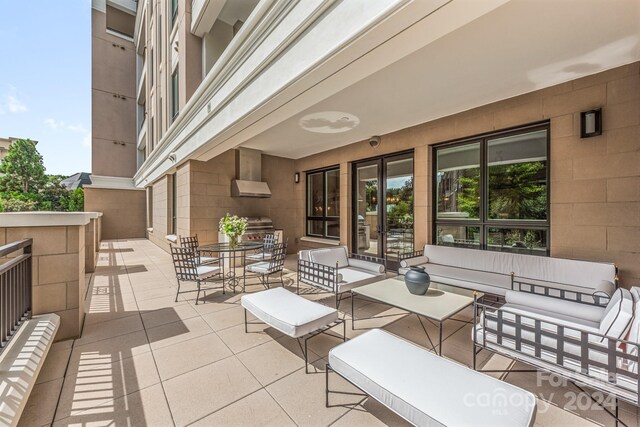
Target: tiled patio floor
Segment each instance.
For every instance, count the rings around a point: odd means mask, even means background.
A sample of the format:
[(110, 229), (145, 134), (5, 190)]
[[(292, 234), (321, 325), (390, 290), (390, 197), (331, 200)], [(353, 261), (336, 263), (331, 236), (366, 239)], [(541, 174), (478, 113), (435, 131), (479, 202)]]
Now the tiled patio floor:
[[(87, 313), (82, 338), (56, 343), (50, 353), (21, 420), (20, 426), (67, 425), (146, 425), (153, 426), (212, 425), (337, 426), (404, 425), (403, 421), (375, 401), (352, 396), (332, 397), (333, 402), (351, 404), (351, 408), (339, 407), (327, 409), (324, 404), (324, 367), (327, 351), (339, 341), (323, 335), (309, 342), (316, 373), (305, 374), (301, 352), (296, 342), (272, 329), (251, 325), (253, 333), (245, 334), (238, 294), (208, 291), (205, 304), (195, 305), (195, 293), (184, 294), (174, 303), (176, 283), (170, 256), (147, 240), (103, 241), (97, 271), (91, 276), (87, 294)], [(551, 387), (549, 380), (538, 383), (535, 373), (511, 373), (505, 379), (540, 395), (536, 426), (615, 425), (601, 410), (583, 409), (592, 406), (586, 399), (574, 399), (575, 389), (568, 387)], [(378, 326), (423, 345), (427, 342), (416, 317), (382, 305), (357, 301), (356, 310), (360, 316), (385, 315), (382, 319), (364, 320), (357, 323), (358, 328)], [(471, 360), (471, 325), (450, 321), (445, 325), (444, 356), (468, 365)], [(622, 404), (622, 417), (631, 426), (638, 426), (638, 408)], [(482, 352), (480, 360), (494, 366), (507, 366), (508, 360)], [(332, 388), (350, 390), (343, 380), (332, 376)], [(312, 294), (305, 288), (307, 298), (332, 300), (328, 294)], [(295, 286), (295, 274), (289, 271), (285, 278), (288, 286)], [(353, 336), (364, 331), (349, 328), (348, 335)], [(246, 290), (257, 291), (262, 286), (252, 285)]]

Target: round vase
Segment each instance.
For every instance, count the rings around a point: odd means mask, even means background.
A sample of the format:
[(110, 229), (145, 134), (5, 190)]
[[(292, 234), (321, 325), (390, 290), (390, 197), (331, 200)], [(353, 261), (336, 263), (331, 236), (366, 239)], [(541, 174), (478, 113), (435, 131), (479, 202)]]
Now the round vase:
[(430, 285), (430, 275), (426, 272), (424, 267), (412, 266), (409, 270), (405, 275), (404, 279), (408, 290), (412, 294), (419, 295), (423, 295), (427, 292)]

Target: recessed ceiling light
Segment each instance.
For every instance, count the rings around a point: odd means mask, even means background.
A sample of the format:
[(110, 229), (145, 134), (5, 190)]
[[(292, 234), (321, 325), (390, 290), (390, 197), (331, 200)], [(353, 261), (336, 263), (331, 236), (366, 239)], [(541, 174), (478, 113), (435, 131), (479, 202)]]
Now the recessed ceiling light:
[(308, 131), (318, 133), (337, 133), (346, 132), (351, 130), (358, 126), (360, 122), (359, 118), (354, 115), (348, 113), (336, 111), (324, 111), (309, 114), (303, 117), (299, 121), (300, 127)]

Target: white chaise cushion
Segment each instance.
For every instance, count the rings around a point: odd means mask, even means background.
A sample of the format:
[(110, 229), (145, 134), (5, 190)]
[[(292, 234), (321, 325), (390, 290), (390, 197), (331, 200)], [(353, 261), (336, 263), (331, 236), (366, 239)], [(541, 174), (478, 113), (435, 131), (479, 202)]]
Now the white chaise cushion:
[(605, 307), (596, 306), (564, 300), (557, 298), (533, 294), (528, 292), (510, 291), (506, 291), (505, 297), (506, 303), (522, 306), (553, 312), (567, 316), (588, 320), (599, 325), (604, 315)]
[(328, 266), (335, 267), (337, 262), (338, 268), (344, 268), (349, 266), (348, 253), (347, 248), (343, 246), (338, 247), (312, 250), (308, 254), (311, 262)]
[[(371, 396), (414, 425), (423, 426), (460, 426), (473, 425), (500, 426), (533, 426), (536, 410), (536, 400), (533, 394), (489, 376), (474, 371), (464, 366), (433, 354), (425, 349), (379, 329), (374, 329), (333, 348), (328, 357), (331, 368)], [(495, 404), (498, 400), (501, 405), (497, 411)]]
[(300, 337), (329, 325), (338, 319), (338, 313), (336, 309), (306, 299), (283, 288), (276, 288), (241, 296), (241, 305), (261, 321), (294, 338)]
[(614, 293), (605, 310), (600, 326), (600, 334), (619, 339), (624, 338), (629, 330), (633, 315), (633, 299), (629, 290), (622, 288), (618, 288)]

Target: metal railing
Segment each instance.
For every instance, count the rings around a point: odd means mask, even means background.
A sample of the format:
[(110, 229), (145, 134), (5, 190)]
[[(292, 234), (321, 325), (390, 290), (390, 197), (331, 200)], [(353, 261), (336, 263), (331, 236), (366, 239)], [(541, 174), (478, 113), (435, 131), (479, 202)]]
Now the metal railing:
[(0, 247), (0, 261), (4, 261), (0, 265), (0, 353), (4, 349), (23, 323), (32, 317), (32, 238), (27, 238)]

